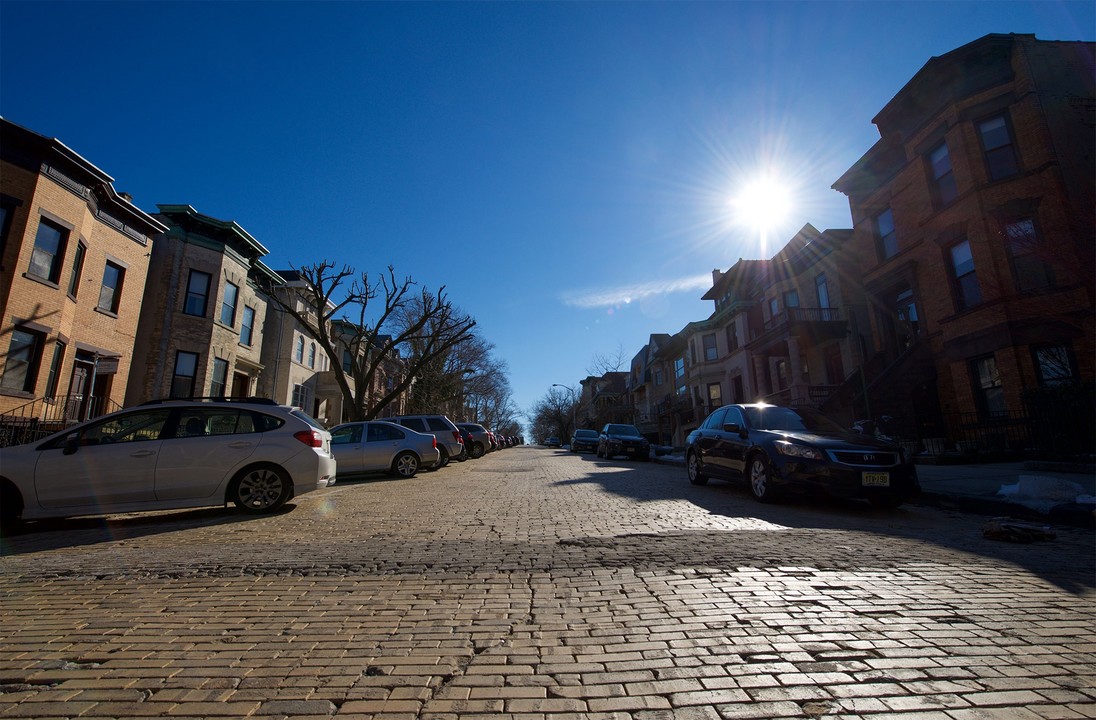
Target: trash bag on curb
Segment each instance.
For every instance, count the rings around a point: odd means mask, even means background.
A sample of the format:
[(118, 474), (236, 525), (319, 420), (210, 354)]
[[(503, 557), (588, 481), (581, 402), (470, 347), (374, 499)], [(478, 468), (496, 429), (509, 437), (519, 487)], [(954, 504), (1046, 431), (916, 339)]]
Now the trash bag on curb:
[(1047, 526), (1013, 520), (1009, 518), (994, 518), (983, 526), (983, 537), (990, 539), (1018, 543), (1030, 543), (1038, 541), (1052, 540), (1056, 539), (1056, 534)]

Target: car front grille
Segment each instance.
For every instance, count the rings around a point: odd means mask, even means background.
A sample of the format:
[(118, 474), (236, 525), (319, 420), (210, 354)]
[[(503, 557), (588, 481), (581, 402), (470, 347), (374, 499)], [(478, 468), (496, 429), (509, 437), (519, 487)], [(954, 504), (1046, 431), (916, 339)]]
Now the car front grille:
[(850, 466), (867, 467), (893, 466), (898, 464), (898, 454), (890, 451), (869, 451), (843, 450), (841, 451), (827, 451), (832, 460), (837, 463)]

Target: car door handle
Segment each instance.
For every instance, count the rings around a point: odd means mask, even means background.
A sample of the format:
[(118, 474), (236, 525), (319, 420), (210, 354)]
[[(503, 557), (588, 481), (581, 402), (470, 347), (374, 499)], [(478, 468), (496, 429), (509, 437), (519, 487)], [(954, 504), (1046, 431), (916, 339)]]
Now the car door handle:
[(250, 447), (254, 444), (248, 441), (236, 441), (229, 443), (229, 447), (233, 449), (240, 449)]
[(130, 456), (134, 458), (142, 458), (156, 455), (156, 452), (151, 450), (139, 450), (139, 451), (132, 452)]

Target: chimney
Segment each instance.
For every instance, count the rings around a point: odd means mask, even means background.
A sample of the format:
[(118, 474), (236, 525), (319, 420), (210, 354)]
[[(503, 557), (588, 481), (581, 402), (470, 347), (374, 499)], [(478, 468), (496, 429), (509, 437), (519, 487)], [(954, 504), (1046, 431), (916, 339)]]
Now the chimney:
[(712, 270), (713, 286), (717, 284), (723, 275), (722, 271), (717, 268)]

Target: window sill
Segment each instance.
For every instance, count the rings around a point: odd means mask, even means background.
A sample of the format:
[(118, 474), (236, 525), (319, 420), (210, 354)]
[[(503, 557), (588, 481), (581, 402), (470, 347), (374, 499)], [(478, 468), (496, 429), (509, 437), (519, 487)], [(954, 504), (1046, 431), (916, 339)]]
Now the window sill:
[(51, 288), (59, 290), (60, 288), (59, 284), (46, 278), (29, 273), (23, 273), (22, 276), (24, 278)]
[(94, 310), (97, 313), (116, 319), (119, 317), (117, 313), (110, 310), (105, 309), (98, 307), (94, 308)]
[(16, 390), (4, 388), (0, 388), (0, 395), (4, 396), (21, 398), (34, 400), (35, 396), (34, 393), (20, 390)]

